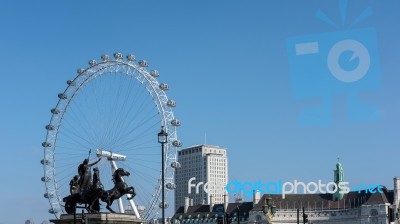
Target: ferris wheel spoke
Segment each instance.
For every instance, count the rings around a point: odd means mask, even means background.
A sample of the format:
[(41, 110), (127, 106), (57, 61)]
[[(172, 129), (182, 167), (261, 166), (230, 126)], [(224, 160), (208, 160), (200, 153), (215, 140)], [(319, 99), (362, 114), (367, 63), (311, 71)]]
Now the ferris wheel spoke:
[[(57, 167), (59, 168), (68, 167), (75, 167), (76, 165), (76, 160), (80, 160), (82, 157), (81, 155), (69, 156), (65, 156), (65, 154), (57, 154), (57, 157), (63, 157), (58, 160), (59, 164)], [(71, 162), (72, 161), (74, 162)]]
[(149, 163), (162, 164), (158, 161), (154, 160), (150, 160), (138, 159), (136, 157), (135, 161), (138, 162), (136, 161), (141, 161), (147, 163)]
[[(74, 103), (77, 105), (76, 108), (77, 112), (74, 111), (76, 110), (71, 110), (66, 114), (68, 115), (72, 115), (71, 120), (74, 121), (72, 125), (67, 118), (64, 122), (68, 125), (66, 126), (74, 133), (81, 133), (88, 138), (85, 140), (88, 141), (95, 142), (95, 136), (91, 133), (88, 131), (97, 129), (92, 125), (97, 125), (97, 123), (92, 124), (90, 123), (90, 119), (87, 115), (87, 113), (85, 113), (81, 110), (81, 106), (77, 104), (80, 104), (78, 103)], [(79, 113), (80, 115), (76, 114)], [(70, 105), (73, 106), (75, 105)]]
[[(160, 147), (155, 147), (154, 145), (150, 145), (150, 146), (145, 143), (140, 143), (142, 144), (132, 145), (134, 146), (125, 147), (123, 148), (126, 155), (138, 155), (137, 152), (141, 152), (142, 150), (153, 151), (160, 151), (155, 149)], [(159, 155), (159, 157), (161, 153), (156, 153), (152, 154), (149, 155)], [(140, 153), (140, 155), (144, 155), (142, 154)]]
[[(133, 108), (135, 108), (137, 102), (136, 98), (133, 99), (126, 99), (127, 102), (128, 100), (131, 102), (132, 102), (126, 112), (124, 113), (121, 112), (121, 114), (118, 125), (119, 128), (115, 134), (115, 141), (117, 141), (121, 139), (121, 136), (124, 130), (125, 131), (128, 127), (129, 129), (129, 125), (133, 123), (136, 117), (138, 117), (138, 114), (144, 111), (142, 108), (143, 105), (145, 101), (144, 99), (143, 102), (139, 107), (138, 106), (139, 110), (133, 111)], [(127, 121), (121, 118), (126, 117), (127, 117), (131, 119)], [(128, 115), (133, 115), (131, 117)]]
[(139, 180), (137, 184), (134, 180), (133, 183), (134, 185), (140, 187), (141, 189), (140, 193), (141, 192), (142, 192), (146, 193), (147, 191), (147, 195), (151, 194), (150, 190), (149, 192), (149, 187), (153, 187), (158, 181), (154, 181), (147, 180), (149, 179), (138, 174), (136, 175), (138, 176), (137, 180)]
[(80, 129), (79, 130), (73, 126), (67, 121), (64, 123), (66, 124), (64, 128), (63, 126), (63, 131), (60, 131), (60, 134), (66, 136), (66, 138), (77, 143), (81, 143), (79, 144), (83, 146), (85, 145), (80, 142), (83, 142), (89, 145), (93, 146), (93, 142), (96, 142), (92, 136), (88, 133), (87, 128), (86, 128), (82, 126), (82, 122), (78, 121), (74, 123), (78, 123), (80, 125)]
[[(159, 179), (158, 174), (161, 171), (156, 169), (145, 170), (134, 168), (134, 167), (130, 165), (124, 164), (124, 167), (128, 168), (128, 170), (130, 170), (134, 171), (134, 174), (137, 175), (141, 176), (146, 183), (149, 180), (157, 180)], [(152, 174), (153, 175), (148, 175), (148, 174)], [(137, 163), (133, 164), (136, 165)]]
[[(117, 96), (116, 99), (116, 104), (114, 109), (115, 113), (120, 116), (115, 116), (115, 118), (112, 125), (111, 125), (113, 132), (111, 132), (113, 139), (117, 139), (115, 135), (117, 135), (124, 129), (121, 128), (124, 122), (124, 118), (129, 116), (128, 115), (126, 111), (132, 110), (130, 109), (134, 107), (135, 101), (132, 102), (130, 99), (131, 95), (130, 93), (129, 95), (129, 91), (125, 91), (125, 96), (121, 98)], [(128, 86), (124, 88), (129, 89), (133, 88), (132, 86), (132, 82), (127, 82)], [(127, 107), (128, 102), (131, 102), (129, 110), (125, 108)], [(122, 103), (119, 102), (121, 99)], [(120, 88), (119, 90), (124, 90)], [(120, 93), (120, 91), (117, 92)]]
[[(147, 113), (147, 116), (142, 119), (142, 121), (138, 121), (140, 122), (129, 130), (125, 131), (124, 135), (123, 136), (121, 131), (119, 135), (121, 137), (116, 138), (116, 141), (120, 141), (122, 139), (126, 139), (133, 133), (138, 130), (145, 125), (146, 125), (146, 123), (152, 120), (157, 116), (160, 114), (155, 114)], [(146, 110), (142, 110), (137, 113), (135, 113), (133, 117), (129, 121), (125, 123), (125, 126), (120, 130), (125, 130), (129, 128), (129, 124), (135, 123), (136, 118), (138, 118), (140, 113), (144, 113), (142, 112)], [(132, 138), (134, 137), (133, 135)]]
[[(61, 186), (65, 186), (65, 184), (69, 183), (70, 179), (70, 177), (66, 176), (61, 177), (63, 178), (57, 179), (57, 182), (60, 187)], [(67, 189), (63, 189), (64, 193), (66, 190)]]
[[(138, 198), (140, 202), (140, 204), (145, 205), (149, 204), (149, 200), (148, 199), (150, 196), (151, 198), (153, 193), (151, 192), (152, 188), (142, 186), (137, 184), (137, 188), (136, 186), (135, 190), (137, 193)], [(153, 185), (157, 183), (152, 183)], [(145, 190), (148, 189), (150, 190)]]
[[(73, 148), (70, 146), (75, 146), (82, 149), (89, 149), (95, 146), (93, 143), (80, 136), (79, 136), (75, 138), (73, 137), (78, 135), (70, 132), (65, 132), (60, 133), (60, 137), (62, 136), (64, 138), (60, 138), (60, 139), (59, 142), (66, 145), (69, 145), (69, 149)], [(71, 133), (73, 136), (71, 136), (68, 134)]]
[(81, 145), (77, 145), (77, 143), (73, 142), (68, 142), (70, 141), (61, 140), (63, 141), (59, 141), (56, 147), (57, 147), (64, 150), (70, 154), (78, 155), (82, 155), (82, 151), (86, 152), (90, 150), (92, 148), (90, 147), (89, 147)]
[(155, 171), (159, 171), (159, 169), (154, 168), (154, 167), (142, 164), (136, 162), (137, 165), (148, 169), (151, 170)]
[[(151, 190), (146, 190), (150, 188), (149, 187), (145, 187), (140, 185), (141, 184), (137, 184), (135, 190), (137, 189), (138, 194), (139, 197), (142, 198), (141, 203), (144, 204), (146, 203), (146, 200), (143, 199), (150, 197), (152, 194), (153, 193), (149, 191)], [(154, 184), (156, 183), (151, 183)]]
[[(137, 134), (137, 135), (129, 137), (130, 138), (125, 137), (124, 139), (132, 139), (127, 141), (126, 141), (120, 144), (123, 145), (129, 144), (131, 143), (142, 137), (152, 134), (155, 134), (150, 131), (152, 130), (156, 130), (155, 128), (157, 127), (158, 123), (154, 122), (153, 124), (150, 124), (148, 128), (142, 132)], [(140, 126), (142, 126), (151, 120), (152, 119), (149, 119), (143, 122), (137, 127), (131, 130), (127, 135), (131, 134)], [(156, 117), (154, 114), (153, 118)]]
[[(143, 151), (141, 150), (155, 151), (159, 151), (154, 149), (158, 148), (153, 145), (149, 145), (149, 143), (153, 143), (154, 140), (149, 140), (145, 142), (139, 142), (141, 143), (134, 141), (125, 143), (122, 145), (118, 145), (118, 147), (115, 147), (119, 150), (115, 150), (118, 152), (127, 154), (137, 152)], [(132, 145), (128, 143), (133, 143), (136, 145)], [(160, 152), (159, 154), (161, 154)]]

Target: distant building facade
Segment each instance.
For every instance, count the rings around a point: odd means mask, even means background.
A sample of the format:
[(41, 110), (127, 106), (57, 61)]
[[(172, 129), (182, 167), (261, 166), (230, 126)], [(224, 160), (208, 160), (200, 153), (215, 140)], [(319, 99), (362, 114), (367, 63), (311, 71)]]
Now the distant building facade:
[[(252, 224), (261, 224), (266, 223), (266, 218), (262, 210), (262, 206), (266, 203), (266, 197), (270, 197), (273, 205), (278, 209), (272, 219), (272, 223), (287, 224), (297, 223), (297, 208), (300, 212), (299, 222), (303, 224), (302, 213), (303, 206), (305, 211), (308, 216), (309, 223), (338, 224), (400, 224), (396, 217), (400, 217), (399, 211), (400, 195), (400, 177), (394, 178), (394, 187), (392, 191), (385, 187), (381, 188), (382, 192), (373, 193), (364, 190), (356, 191), (352, 191), (342, 194), (329, 193), (321, 194), (286, 194), (284, 200), (281, 194), (267, 195), (261, 196), (259, 192), (255, 192), (252, 202), (216, 204), (211, 203), (206, 205), (199, 204), (193, 205), (187, 200), (184, 206), (179, 207), (171, 220), (171, 224), (198, 223), (210, 224), (215, 223), (221, 223), (220, 217), (224, 217), (229, 223)], [(337, 184), (344, 181), (344, 171), (342, 165), (338, 162), (334, 171), (334, 182)], [(218, 207), (224, 206), (224, 214), (220, 215)]]
[[(303, 206), (308, 217), (309, 223), (340, 224), (380, 224), (399, 223), (394, 221), (398, 210), (400, 191), (400, 178), (394, 178), (394, 190), (389, 190), (385, 187), (381, 188), (382, 193), (378, 192), (374, 193), (368, 192), (364, 190), (356, 191), (351, 191), (347, 193), (338, 193), (338, 190), (333, 194), (328, 193), (322, 194), (286, 194), (284, 200), (280, 194), (272, 195), (264, 195), (259, 201), (255, 201), (254, 207), (250, 213), (249, 219), (248, 223), (265, 223), (265, 217), (262, 211), (262, 207), (267, 197), (272, 197), (272, 203), (276, 206), (277, 211), (273, 218), (273, 223), (288, 224), (293, 223), (297, 223), (297, 209), (300, 209), (300, 223), (302, 223), (302, 210)], [(344, 181), (344, 171), (341, 163), (338, 160), (334, 174), (334, 181), (337, 185)]]
[[(213, 203), (218, 204), (223, 202), (229, 198), (224, 198), (225, 190), (228, 180), (228, 162), (226, 149), (217, 146), (205, 145), (197, 145), (182, 150), (178, 152), (178, 161), (181, 165), (181, 167), (175, 171), (175, 182), (176, 186), (175, 193), (175, 210), (185, 205), (185, 197), (188, 197), (191, 205), (208, 204)], [(208, 186), (208, 193), (204, 191), (204, 186), (207, 182)], [(191, 179), (191, 186), (190, 189), (188, 183)]]
[[(344, 194), (342, 199), (338, 201), (333, 201), (334, 194), (287, 194), (283, 200), (281, 195), (264, 195), (259, 199), (253, 199), (253, 202), (233, 203), (226, 205), (226, 213), (222, 215), (218, 213), (216, 207), (221, 206), (220, 204), (185, 206), (180, 207), (171, 219), (171, 224), (200, 223), (208, 224), (217, 223), (220, 217), (227, 217), (231, 224), (239, 223), (243, 224), (261, 224), (266, 223), (266, 217), (262, 211), (262, 207), (267, 197), (271, 197), (273, 205), (277, 206), (277, 211), (272, 219), (272, 223), (281, 224), (290, 224), (297, 223), (297, 208), (300, 212), (299, 221), (303, 224), (302, 213), (303, 206), (308, 217), (309, 223), (338, 224), (383, 224), (400, 223), (396, 219), (397, 208), (396, 203), (396, 194), (399, 195), (399, 189), (390, 190), (383, 188), (383, 193), (367, 193), (363, 191)], [(395, 178), (395, 186), (400, 184), (400, 178)]]
[(253, 202), (235, 202), (237, 203), (213, 204), (205, 205), (183, 206), (178, 209), (174, 215), (171, 220), (171, 224), (201, 223), (207, 224), (226, 223), (227, 219), (231, 223), (237, 223), (239, 222), (244, 224), (248, 222), (250, 212), (253, 208)]
[[(394, 219), (393, 198), (393, 191), (383, 189), (383, 193), (365, 193), (365, 191), (357, 192), (350, 192), (344, 195), (343, 200), (335, 201), (332, 200), (333, 194), (294, 194), (286, 195), (284, 200), (280, 195), (271, 195), (272, 201), (277, 207), (277, 211), (273, 218), (273, 223), (279, 223), (284, 224), (297, 223), (297, 209), (300, 209), (300, 221), (302, 224), (302, 207), (305, 207), (305, 212), (308, 216), (309, 223), (340, 224), (389, 224)], [(254, 207), (250, 213), (249, 223), (265, 223), (265, 217), (262, 211), (262, 207), (265, 199), (269, 195), (264, 195), (259, 202)]]

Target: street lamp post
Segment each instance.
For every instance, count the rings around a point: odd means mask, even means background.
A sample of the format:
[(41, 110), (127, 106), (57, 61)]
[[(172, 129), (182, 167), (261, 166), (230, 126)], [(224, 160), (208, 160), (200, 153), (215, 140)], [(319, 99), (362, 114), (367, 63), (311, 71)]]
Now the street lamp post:
[(237, 224), (240, 224), (240, 209), (238, 205), (237, 208)]
[(271, 203), (272, 199), (269, 195), (267, 198), (265, 198), (264, 204), (262, 206), (262, 210), (266, 218), (266, 223), (268, 224), (272, 224), (272, 219), (274, 215), (276, 212), (276, 206), (273, 206)]
[(162, 125), (161, 130), (158, 134), (158, 141), (161, 145), (161, 147), (162, 153), (161, 151), (162, 159), (162, 197), (162, 204), (161, 202), (162, 208), (162, 224), (166, 223), (165, 222), (165, 202), (164, 189), (165, 185), (164, 174), (165, 170), (164, 169), (164, 144), (167, 143), (167, 138), (168, 134), (164, 129), (164, 125), (163, 127)]

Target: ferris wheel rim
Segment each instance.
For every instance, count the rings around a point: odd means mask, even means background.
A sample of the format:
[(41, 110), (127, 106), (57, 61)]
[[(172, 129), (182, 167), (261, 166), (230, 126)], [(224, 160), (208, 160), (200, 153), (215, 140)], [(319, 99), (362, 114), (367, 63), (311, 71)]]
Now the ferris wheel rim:
[[(56, 159), (54, 155), (57, 147), (58, 134), (64, 118), (64, 116), (69, 107), (71, 102), (79, 91), (94, 79), (106, 72), (114, 73), (122, 72), (117, 67), (132, 69), (134, 73), (141, 74), (136, 77), (126, 71), (121, 74), (130, 76), (143, 85), (147, 84), (145, 89), (151, 94), (160, 114), (161, 121), (161, 125), (165, 127), (165, 130), (168, 134), (169, 141), (165, 146), (165, 178), (172, 182), (174, 177), (174, 172), (167, 172), (168, 167), (168, 163), (176, 162), (176, 155), (177, 147), (180, 147), (180, 142), (177, 138), (176, 127), (179, 125), (173, 124), (179, 122), (174, 117), (171, 106), (171, 101), (174, 107), (176, 103), (168, 99), (167, 95), (161, 85), (157, 80), (158, 73), (154, 75), (146, 70), (145, 66), (135, 64), (133, 60), (129, 60), (129, 54), (127, 62), (119, 58), (112, 60), (104, 60), (98, 64), (92, 60), (89, 62), (90, 66), (86, 69), (79, 69), (77, 75), (73, 80), (69, 80), (68, 85), (63, 92), (59, 94), (59, 99), (57, 102), (56, 107), (51, 110), (52, 114), (48, 125), (46, 125), (46, 140), (42, 144), (44, 151), (44, 158), (41, 162), (44, 167), (44, 176), (42, 180), (45, 184), (46, 190), (46, 194), (51, 206), (50, 212), (54, 214), (58, 218), (63, 213), (62, 204), (62, 200), (58, 192), (57, 184)], [(151, 209), (147, 210), (148, 213), (156, 207), (160, 196), (161, 184), (159, 180), (154, 196), (151, 200)], [(82, 77), (86, 77), (80, 83), (79, 87), (75, 88), (71, 84), (79, 80)], [(66, 95), (70, 89), (74, 89), (73, 94), (69, 97)], [(116, 70), (113, 72), (107, 70), (115, 66)], [(144, 79), (139, 81), (139, 77)]]

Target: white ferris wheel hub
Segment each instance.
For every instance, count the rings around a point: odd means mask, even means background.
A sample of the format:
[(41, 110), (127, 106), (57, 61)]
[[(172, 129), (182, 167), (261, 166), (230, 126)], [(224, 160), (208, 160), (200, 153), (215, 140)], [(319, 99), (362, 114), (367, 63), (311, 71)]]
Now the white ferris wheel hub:
[(97, 157), (104, 157), (110, 160), (117, 161), (124, 161), (126, 160), (126, 156), (124, 155), (113, 153), (114, 152), (98, 149), (97, 148), (96, 153)]

